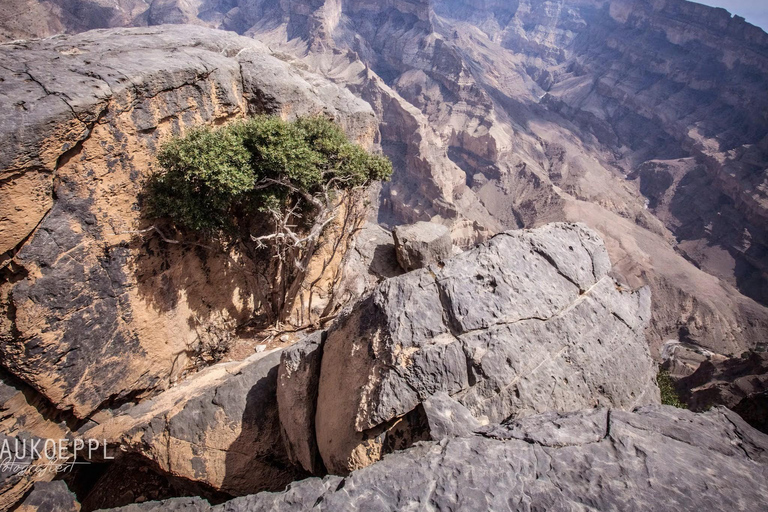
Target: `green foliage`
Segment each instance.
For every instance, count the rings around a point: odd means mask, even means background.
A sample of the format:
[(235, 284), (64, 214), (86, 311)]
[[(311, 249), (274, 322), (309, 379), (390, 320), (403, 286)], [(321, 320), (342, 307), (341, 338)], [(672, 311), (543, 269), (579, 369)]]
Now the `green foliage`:
[(309, 117), (290, 122), (272, 116), (258, 116), (218, 128), (202, 128), (193, 130), (162, 145), (158, 154), (158, 162), (162, 170), (150, 180), (148, 202), (151, 216), (169, 218), (178, 226), (208, 235), (234, 231), (238, 226), (247, 228), (255, 215), (268, 209), (280, 209), (296, 203), (302, 194), (317, 196), (328, 189), (339, 190), (366, 185), (373, 181), (388, 179), (392, 171), (391, 163), (385, 157), (368, 153), (360, 146), (351, 142), (337, 125), (323, 117)]
[(661, 404), (673, 406), (679, 408), (687, 408), (681, 400), (675, 388), (671, 377), (667, 371), (659, 367), (659, 371), (657, 375), (657, 381), (661, 394)]

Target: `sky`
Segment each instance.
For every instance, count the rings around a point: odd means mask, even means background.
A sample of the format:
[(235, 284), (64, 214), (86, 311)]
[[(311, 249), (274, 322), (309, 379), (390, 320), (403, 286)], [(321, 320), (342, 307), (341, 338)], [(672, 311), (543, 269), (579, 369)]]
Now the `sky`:
[(768, 0), (692, 0), (699, 3), (717, 7), (722, 7), (734, 14), (744, 17), (748, 22), (761, 27), (768, 32)]

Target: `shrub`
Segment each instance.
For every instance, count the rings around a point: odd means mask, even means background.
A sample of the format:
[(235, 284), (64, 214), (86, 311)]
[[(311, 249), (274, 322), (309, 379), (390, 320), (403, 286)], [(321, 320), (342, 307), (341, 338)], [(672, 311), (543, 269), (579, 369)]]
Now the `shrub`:
[(661, 394), (661, 404), (673, 406), (679, 408), (686, 408), (685, 404), (680, 400), (680, 396), (675, 389), (673, 380), (667, 371), (660, 367), (657, 376), (657, 381)]
[(290, 122), (271, 116), (258, 116), (217, 128), (201, 128), (192, 130), (182, 137), (172, 139), (161, 146), (157, 157), (161, 171), (150, 180), (148, 203), (152, 217), (168, 217), (177, 227), (208, 235), (232, 233), (238, 228), (250, 228), (259, 213), (270, 212), (285, 212), (300, 203), (303, 212), (318, 208), (318, 198), (324, 198), (331, 191), (364, 186), (375, 180), (387, 179), (392, 173), (391, 163), (383, 156), (371, 154), (349, 140), (338, 126), (324, 117), (309, 117)]
[[(270, 320), (282, 321), (288, 315), (320, 236), (339, 214), (355, 210), (363, 195), (363, 188), (373, 181), (387, 179), (392, 173), (391, 163), (385, 157), (372, 154), (350, 141), (337, 125), (323, 117), (310, 117), (288, 122), (276, 117), (259, 116), (217, 128), (198, 128), (162, 144), (158, 154), (159, 172), (149, 180), (147, 203), (150, 216), (169, 219), (179, 230), (192, 232), (199, 236), (241, 240), (247, 251), (267, 249), (272, 254), (262, 258), (269, 283)], [(211, 353), (212, 361), (219, 355), (204, 343), (200, 346)], [(165, 237), (156, 226), (151, 226), (161, 236)]]

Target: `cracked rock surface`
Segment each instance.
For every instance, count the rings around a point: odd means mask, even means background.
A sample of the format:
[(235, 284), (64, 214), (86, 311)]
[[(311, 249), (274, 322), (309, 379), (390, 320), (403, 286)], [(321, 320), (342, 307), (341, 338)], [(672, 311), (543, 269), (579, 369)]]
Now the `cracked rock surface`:
[(266, 490), (281, 490), (292, 481), (307, 475), (292, 463), (283, 445), (278, 409), (277, 383), (281, 352), (255, 354), (241, 362), (223, 363), (204, 370), (181, 384), (83, 432), (82, 439), (104, 439), (113, 452), (139, 454), (165, 473), (191, 481), (202, 483), (209, 487), (235, 496)]
[(370, 106), (344, 89), (272, 55), (265, 45), (244, 37), (200, 27), (170, 26), (151, 28), (111, 30), (0, 45), (0, 270), (0, 353), (5, 368), (43, 394), (53, 405), (82, 419), (91, 416), (97, 409), (139, 400), (180, 380), (193, 365), (201, 332), (221, 331), (253, 317), (269, 289), (260, 281), (258, 263), (236, 253), (209, 251), (193, 244), (165, 244), (157, 237), (136, 234), (152, 227), (142, 215), (142, 186), (155, 167), (155, 153), (161, 141), (192, 126), (220, 124), (256, 112), (285, 116), (324, 114), (336, 119), (352, 139), (369, 147), (378, 128)]
[(736, 414), (719, 406), (704, 414), (659, 405), (643, 407), (634, 412), (611, 409), (584, 410), (566, 414), (546, 413), (483, 429), (471, 435), (420, 444), (408, 450), (392, 454), (372, 466), (354, 472), (346, 478), (330, 476), (322, 480), (314, 478), (295, 483), (286, 492), (260, 494), (239, 498), (215, 507), (198, 498), (186, 498), (124, 507), (121, 512), (180, 510), (192, 512), (225, 512), (306, 510), (315, 507), (323, 510), (346, 511), (358, 510), (379, 511), (412, 509), (524, 511), (537, 510), (600, 510), (633, 511), (660, 510), (763, 510), (767, 502), (768, 437), (750, 427)]
[(323, 351), (319, 383), (316, 422), (317, 444), (327, 470), (342, 474), (379, 460), (387, 442), (387, 433), (437, 391), (453, 396), (481, 422), (494, 423), (547, 411), (569, 411), (598, 406), (628, 409), (659, 401), (654, 368), (643, 333), (650, 314), (649, 290), (625, 291), (608, 274), (610, 262), (600, 238), (583, 224), (553, 224), (539, 229), (507, 232), (447, 261), (442, 267), (434, 266), (387, 280), (338, 319), (328, 332)]

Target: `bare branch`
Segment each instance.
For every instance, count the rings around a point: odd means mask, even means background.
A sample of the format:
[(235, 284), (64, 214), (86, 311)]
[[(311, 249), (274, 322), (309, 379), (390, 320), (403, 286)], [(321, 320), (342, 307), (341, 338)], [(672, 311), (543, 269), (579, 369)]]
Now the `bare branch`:
[(116, 234), (144, 234), (148, 233), (152, 231), (156, 232), (162, 240), (166, 243), (180, 245), (190, 245), (197, 246), (211, 250), (214, 250), (214, 248), (210, 246), (194, 242), (188, 242), (171, 239), (166, 236), (157, 226), (153, 225), (149, 227), (141, 230), (127, 231), (123, 231)]

